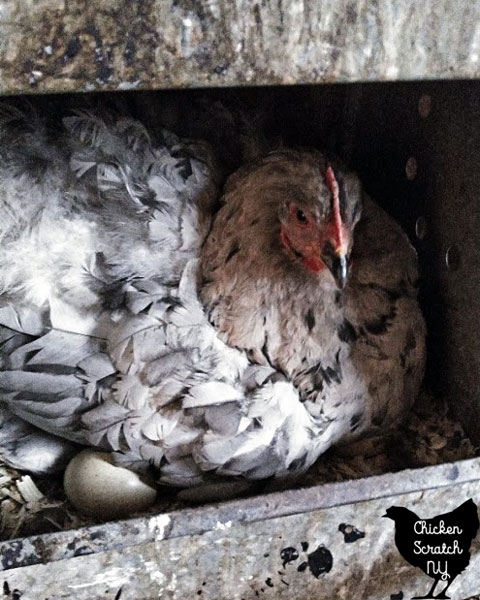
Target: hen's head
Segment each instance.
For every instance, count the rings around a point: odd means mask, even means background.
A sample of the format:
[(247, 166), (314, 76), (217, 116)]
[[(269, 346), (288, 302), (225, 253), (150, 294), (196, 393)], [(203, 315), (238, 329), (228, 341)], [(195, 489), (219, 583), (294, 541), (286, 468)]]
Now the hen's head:
[(418, 518), (415, 513), (404, 507), (396, 506), (392, 506), (386, 510), (386, 513), (381, 517), (392, 519), (396, 523), (407, 525), (410, 521), (419, 519)]
[(305, 179), (299, 182), (294, 161), (289, 165), (292, 171), (290, 179), (283, 189), (282, 198), (282, 185), (276, 185), (276, 193), (278, 197), (278, 217), (280, 221), (280, 242), (288, 257), (294, 261), (301, 262), (306, 269), (316, 275), (328, 267), (338, 286), (343, 288), (347, 282), (350, 264), (350, 255), (353, 243), (353, 231), (361, 213), (361, 196), (360, 185), (356, 177), (341, 167), (332, 166), (318, 153), (303, 153), (304, 164), (299, 169)]

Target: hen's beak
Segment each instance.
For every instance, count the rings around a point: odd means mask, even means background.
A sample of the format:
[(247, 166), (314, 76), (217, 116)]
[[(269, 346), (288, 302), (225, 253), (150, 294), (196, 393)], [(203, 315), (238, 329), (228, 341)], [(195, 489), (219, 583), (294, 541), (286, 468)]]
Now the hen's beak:
[(332, 275), (333, 275), (338, 287), (343, 289), (347, 283), (348, 275), (348, 260), (346, 256), (339, 255), (334, 258), (331, 269)]
[(349, 258), (347, 252), (342, 248), (334, 249), (331, 243), (327, 241), (323, 247), (322, 256), (323, 261), (332, 274), (339, 288), (343, 289), (347, 283), (349, 272)]

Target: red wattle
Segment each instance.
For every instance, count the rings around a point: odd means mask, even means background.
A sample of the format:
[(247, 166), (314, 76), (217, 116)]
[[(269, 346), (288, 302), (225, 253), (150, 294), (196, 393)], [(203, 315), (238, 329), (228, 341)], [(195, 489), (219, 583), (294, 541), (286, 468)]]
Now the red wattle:
[[(302, 261), (308, 269), (317, 274), (326, 267), (324, 263), (319, 256), (315, 256), (309, 257), (303, 256)], [(294, 251), (290, 240), (286, 232), (282, 226), (280, 233), (280, 237), (282, 244), (286, 250), (294, 254)]]
[(303, 260), (304, 264), (312, 271), (316, 274), (317, 274), (325, 268), (325, 264), (324, 263), (321, 259), (320, 257), (313, 257), (309, 258), (305, 257)]

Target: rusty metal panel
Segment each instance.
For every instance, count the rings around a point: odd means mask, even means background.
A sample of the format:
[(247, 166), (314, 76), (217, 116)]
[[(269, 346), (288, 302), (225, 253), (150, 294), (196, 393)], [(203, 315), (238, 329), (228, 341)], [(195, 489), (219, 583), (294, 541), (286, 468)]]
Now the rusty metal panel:
[(443, 78), (474, 78), (479, 76), (480, 1), (452, 2), (445, 0), (406, 1), (402, 0), (339, 0), (333, 3), (292, 0), (288, 2), (254, 2), (247, 0), (195, 2), (191, 0), (96, 0), (90, 3), (83, 0), (0, 0), (0, 94), (128, 89), (283, 84)]
[[(27, 540), (4, 542), (0, 545), (4, 571), (3, 578), (10, 590), (19, 589), (22, 600), (73, 598), (83, 600), (114, 598), (121, 588), (121, 600), (161, 598), (183, 599), (197, 597), (212, 599), (297, 598), (301, 600), (342, 598), (372, 600), (394, 597), (402, 592), (404, 598), (425, 593), (431, 584), (429, 578), (402, 559), (394, 545), (393, 522), (380, 518), (391, 504), (405, 505), (422, 517), (429, 517), (452, 509), (470, 497), (477, 497), (480, 489), (480, 458), (467, 461), (311, 488), (271, 494), (222, 504), (93, 527), (87, 529), (35, 537)], [(480, 592), (480, 544), (477, 540), (472, 547), (472, 559), (468, 568), (451, 586), (452, 597), (460, 599)], [(359, 532), (354, 542), (347, 543), (340, 527), (342, 523), (354, 526)], [(292, 547), (296, 552), (281, 552)]]

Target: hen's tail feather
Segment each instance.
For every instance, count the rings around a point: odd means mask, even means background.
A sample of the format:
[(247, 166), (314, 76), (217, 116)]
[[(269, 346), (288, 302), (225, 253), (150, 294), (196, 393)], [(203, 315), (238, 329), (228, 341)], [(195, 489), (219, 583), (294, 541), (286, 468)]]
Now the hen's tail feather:
[(10, 101), (0, 102), (0, 156), (3, 167), (7, 166), (19, 174), (24, 173), (34, 176), (43, 162), (65, 164), (65, 158), (59, 150), (48, 128), (45, 119), (41, 117), (30, 102), (24, 100), (20, 106), (15, 106)]
[[(176, 200), (178, 193), (184, 192), (189, 181), (205, 186), (206, 179), (216, 172), (212, 159), (212, 153), (203, 143), (186, 143), (170, 132), (163, 132), (161, 145), (154, 147), (148, 133), (142, 124), (129, 118), (117, 118), (113, 115), (97, 116), (85, 110), (63, 119), (63, 124), (71, 136), (70, 143), (72, 150), (70, 164), (79, 179), (88, 179), (90, 172), (94, 174), (92, 185), (112, 199), (127, 194), (140, 211), (148, 211), (157, 206), (160, 201)], [(203, 170), (202, 159), (208, 164), (208, 173)], [(212, 181), (213, 187), (217, 184), (214, 177)]]
[(139, 118), (143, 119), (152, 131), (157, 130), (159, 123), (167, 129), (175, 131), (184, 137), (207, 140), (213, 149), (218, 149), (216, 159), (223, 168), (223, 175), (226, 176), (243, 164), (257, 159), (271, 149), (271, 144), (267, 139), (264, 132), (263, 116), (265, 108), (253, 110), (239, 99), (238, 94), (218, 100), (212, 100), (208, 94), (201, 92), (187, 99), (181, 95), (175, 96), (166, 101), (163, 111), (159, 110), (157, 101), (148, 93), (138, 97), (133, 100)]

